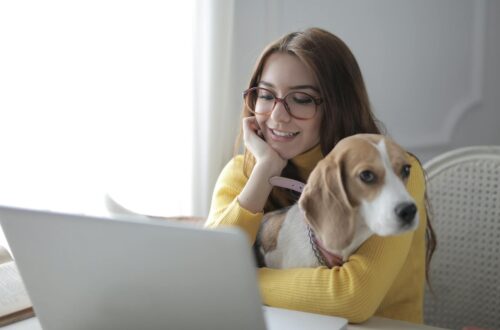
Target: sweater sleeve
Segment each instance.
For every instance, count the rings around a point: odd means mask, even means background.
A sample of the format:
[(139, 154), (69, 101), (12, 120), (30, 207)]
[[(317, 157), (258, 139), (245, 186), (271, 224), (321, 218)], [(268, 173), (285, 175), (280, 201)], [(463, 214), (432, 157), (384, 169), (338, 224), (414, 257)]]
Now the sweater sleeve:
[(253, 213), (242, 207), (239, 203), (237, 198), (239, 194), (244, 187), (248, 179), (243, 172), (243, 156), (239, 155), (232, 159), (224, 168), (218, 178), (214, 189), (210, 211), (204, 227), (211, 228), (215, 228), (223, 226), (237, 226), (246, 232), (252, 245), (255, 242), (256, 236), (263, 216), (263, 212)]
[[(264, 304), (272, 306), (344, 317), (355, 323), (362, 322), (374, 315), (406, 261), (413, 240), (413, 236), (424, 231), (418, 230), (400, 235), (387, 237), (372, 236), (353, 254), (343, 266), (330, 269), (325, 267), (297, 269), (275, 269), (263, 268), (259, 269), (259, 281), (261, 293)], [(417, 203), (420, 219), (420, 226), (425, 226), (426, 220), (424, 195), (425, 183), (422, 169), (417, 160), (411, 158), (412, 169), (408, 184), (408, 189)]]

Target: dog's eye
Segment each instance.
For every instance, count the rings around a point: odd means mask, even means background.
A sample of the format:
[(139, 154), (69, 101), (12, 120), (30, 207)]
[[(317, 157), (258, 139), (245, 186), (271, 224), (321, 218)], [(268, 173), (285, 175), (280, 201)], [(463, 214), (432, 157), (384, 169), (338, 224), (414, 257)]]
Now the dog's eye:
[(410, 173), (411, 165), (405, 165), (402, 167), (401, 174), (402, 178), (406, 179), (407, 178), (409, 177)]
[(366, 183), (372, 183), (376, 180), (376, 176), (375, 175), (372, 171), (367, 170), (360, 172), (359, 176), (362, 181)]

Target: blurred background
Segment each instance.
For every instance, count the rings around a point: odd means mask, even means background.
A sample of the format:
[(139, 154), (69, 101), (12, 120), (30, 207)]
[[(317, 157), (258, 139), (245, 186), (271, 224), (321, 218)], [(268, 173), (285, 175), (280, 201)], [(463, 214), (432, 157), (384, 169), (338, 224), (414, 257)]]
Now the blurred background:
[(242, 95), (256, 60), (265, 45), (286, 33), (315, 26), (326, 29), (342, 38), (352, 50), (361, 67), (376, 116), (383, 121), (389, 134), (424, 162), (445, 151), (462, 146), (500, 143), (500, 2), (493, 0), (359, 0), (343, 1), (321, 0), (190, 0), (176, 1), (20, 1), (0, 1), (0, 205), (12, 205), (89, 214), (102, 214), (106, 194), (133, 211), (153, 215), (207, 215), (213, 186), (221, 169), (234, 154), (233, 145), (239, 129)]

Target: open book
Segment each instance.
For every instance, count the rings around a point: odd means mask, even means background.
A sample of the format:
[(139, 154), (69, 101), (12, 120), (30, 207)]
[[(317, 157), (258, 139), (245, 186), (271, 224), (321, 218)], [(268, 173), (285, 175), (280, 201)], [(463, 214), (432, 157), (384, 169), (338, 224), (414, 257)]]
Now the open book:
[(0, 327), (28, 318), (34, 315), (34, 312), (32, 306), (17, 268), (8, 251), (4, 247), (0, 246)]

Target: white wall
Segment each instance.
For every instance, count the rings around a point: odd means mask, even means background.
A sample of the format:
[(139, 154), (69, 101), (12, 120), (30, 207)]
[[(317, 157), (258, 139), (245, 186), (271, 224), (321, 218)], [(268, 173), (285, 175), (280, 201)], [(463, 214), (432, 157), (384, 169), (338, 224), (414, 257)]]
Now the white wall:
[(246, 86), (256, 58), (267, 43), (288, 32), (314, 26), (325, 28), (342, 38), (350, 47), (361, 66), (375, 113), (385, 124), (390, 135), (425, 161), (443, 151), (462, 146), (482, 144), (500, 144), (500, 76), (500, 3), (494, 0), (443, 0), (435, 1), (389, 0), (371, 1), (365, 0), (343, 1), (317, 0), (306, 1), (296, 0), (257, 0), (253, 1), (236, 1), (235, 7), (231, 71), (234, 117), (227, 120), (235, 123), (238, 119), (238, 111), (241, 107), (241, 92)]

